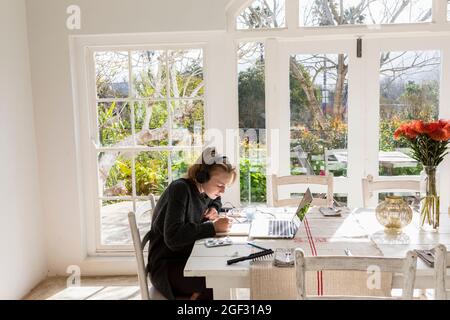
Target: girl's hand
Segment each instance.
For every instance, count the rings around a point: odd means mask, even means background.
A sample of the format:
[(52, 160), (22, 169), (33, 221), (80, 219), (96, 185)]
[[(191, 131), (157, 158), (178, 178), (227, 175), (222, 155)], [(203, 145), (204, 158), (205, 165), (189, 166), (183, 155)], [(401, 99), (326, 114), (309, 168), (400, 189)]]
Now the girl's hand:
[(207, 219), (213, 221), (219, 218), (219, 214), (216, 208), (212, 207), (206, 211), (206, 212), (204, 216)]
[(216, 232), (216, 233), (223, 232), (227, 232), (231, 226), (231, 219), (230, 219), (227, 217), (221, 217), (213, 221), (214, 228)]

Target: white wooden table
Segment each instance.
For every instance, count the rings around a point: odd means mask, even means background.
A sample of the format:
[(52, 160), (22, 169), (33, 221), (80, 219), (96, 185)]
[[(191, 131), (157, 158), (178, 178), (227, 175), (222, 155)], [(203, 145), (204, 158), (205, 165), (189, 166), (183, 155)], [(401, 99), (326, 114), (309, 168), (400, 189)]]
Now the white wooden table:
[[(184, 270), (184, 276), (206, 277), (206, 287), (214, 289), (214, 299), (234, 299), (235, 288), (250, 288), (250, 271), (249, 260), (230, 265), (227, 265), (226, 261), (237, 256), (244, 256), (256, 251), (255, 249), (247, 244), (247, 237), (233, 237), (234, 245), (214, 248), (206, 248), (202, 240), (197, 241)], [(441, 214), (441, 226), (438, 233), (420, 231), (417, 213), (412, 223), (403, 230), (409, 239), (409, 244), (376, 244), (385, 257), (403, 257), (408, 250), (417, 249), (428, 249), (439, 243), (445, 244), (450, 250), (450, 217), (446, 214)], [(356, 222), (370, 235), (383, 229), (377, 221), (373, 209), (355, 209), (349, 214), (344, 214), (342, 219), (351, 223)], [(418, 265), (415, 288), (419, 289), (434, 288), (433, 270), (418, 259)], [(294, 247), (299, 246), (293, 240), (287, 240), (260, 239), (251, 241), (265, 248)], [(402, 276), (393, 276), (393, 288), (402, 288)], [(308, 219), (329, 219), (318, 214), (310, 215)], [(332, 253), (338, 255), (345, 255), (340, 248), (338, 252)], [(351, 233), (347, 238), (352, 241)], [(450, 269), (447, 274), (450, 278)]]

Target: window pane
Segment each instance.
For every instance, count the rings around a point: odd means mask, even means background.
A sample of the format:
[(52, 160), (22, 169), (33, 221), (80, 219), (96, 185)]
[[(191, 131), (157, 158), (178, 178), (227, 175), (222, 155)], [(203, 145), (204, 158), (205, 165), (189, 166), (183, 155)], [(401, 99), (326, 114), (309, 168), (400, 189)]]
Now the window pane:
[(99, 103), (97, 107), (98, 115), (98, 123), (100, 146), (129, 146), (133, 145), (131, 122), (130, 111), (130, 107), (128, 103), (116, 102), (110, 103)]
[(159, 101), (157, 102), (136, 102), (134, 109), (135, 114), (134, 116), (135, 120), (136, 142), (138, 145), (153, 146), (168, 146), (168, 111), (166, 102)]
[(164, 51), (137, 51), (132, 53), (131, 60), (132, 58), (133, 93), (134, 97), (150, 97), (156, 99), (160, 99), (166, 97), (167, 87), (167, 78), (166, 55)]
[(277, 28), (281, 28), (285, 27), (285, 0), (254, 0), (252, 4), (241, 13), (237, 18), (237, 30), (248, 29), (258, 29)]
[(128, 56), (128, 52), (123, 52), (116, 51), (112, 52), (95, 52), (94, 57), (95, 63), (97, 98), (119, 98), (128, 97), (129, 93), (129, 77)]
[[(149, 201), (145, 200), (149, 194), (161, 195), (171, 181), (184, 175), (189, 165), (195, 162), (202, 151), (190, 149), (179, 151), (169, 151), (173, 147), (203, 145), (204, 118), (204, 103), (203, 54), (201, 49), (180, 50), (130, 51), (130, 58), (127, 51), (96, 52), (94, 56), (98, 98), (109, 100), (97, 102), (97, 118), (100, 147), (112, 148), (106, 152), (98, 152), (99, 187), (98, 193), (101, 209), (101, 243), (108, 245), (131, 245), (127, 215), (128, 211), (135, 211), (142, 236), (150, 228)], [(151, 147), (149, 151), (142, 151), (142, 146)], [(115, 151), (123, 147), (132, 147), (124, 151)], [(130, 80), (133, 84), (130, 90)]]
[(246, 203), (257, 202), (266, 202), (266, 141), (265, 118), (265, 68), (264, 47), (263, 43), (255, 42), (249, 43), (241, 43), (238, 48), (237, 54), (238, 58), (238, 88), (240, 143), (240, 187), (241, 201)]
[(99, 185), (101, 188), (100, 196), (132, 196), (132, 185), (131, 166), (132, 156), (131, 152), (101, 152), (98, 157), (99, 179)]
[(203, 55), (201, 49), (194, 49), (190, 50), (168, 51), (168, 62), (170, 70), (170, 96), (175, 98), (186, 97), (192, 98), (196, 97), (200, 97), (204, 95), (203, 66)]
[(347, 78), (348, 68), (348, 59), (346, 54), (318, 54), (316, 55), (296, 55), (291, 57), (290, 62), (290, 121), (291, 143), (291, 174), (323, 175), (327, 172), (331, 172), (336, 176), (347, 176), (347, 132), (348, 90)]
[(179, 178), (184, 177), (187, 172), (190, 165), (194, 164), (196, 160), (201, 156), (201, 150), (181, 150), (179, 151), (174, 151), (171, 153), (172, 171), (172, 179), (175, 180)]
[(133, 200), (106, 200), (100, 201), (101, 209), (101, 245), (132, 245), (132, 239), (128, 219), (128, 213), (132, 211), (135, 212), (136, 222), (142, 239), (150, 229), (151, 221), (151, 204), (149, 200), (135, 200), (135, 210), (133, 207)]
[(241, 201), (248, 204), (253, 203), (266, 203), (266, 161), (267, 156), (266, 139), (266, 129), (260, 129), (256, 130), (252, 128), (240, 129), (240, 193)]
[(101, 241), (102, 245), (132, 245), (131, 235), (128, 222), (128, 212), (133, 211), (133, 200), (126, 201), (120, 200), (118, 201), (112, 200), (100, 201), (101, 207)]
[(157, 151), (151, 152), (141, 152), (137, 154), (135, 163), (136, 177), (136, 196), (146, 196), (150, 194), (161, 195), (162, 193), (168, 185), (168, 160), (169, 152), (161, 152)]
[(416, 119), (427, 121), (436, 120), (438, 116), (440, 76), (440, 51), (406, 51), (404, 52), (385, 52), (381, 54), (380, 61), (380, 117), (379, 174), (388, 176), (397, 175), (418, 175), (422, 169), (419, 163), (410, 157), (410, 150), (404, 142), (394, 140), (393, 133), (401, 123)]
[(340, 193), (334, 193), (333, 199), (334, 198), (335, 205), (340, 206), (348, 206), (348, 194)]
[(346, 25), (363, 24), (367, 25), (380, 24), (407, 23), (430, 22), (432, 15), (432, 0), (391, 1), (379, 0), (364, 1), (360, 0), (348, 0), (344, 1), (334, 0), (323, 1), (311, 0), (299, 0), (300, 7), (299, 18), (301, 26), (327, 26)]
[(177, 100), (171, 102), (172, 112), (172, 145), (185, 146), (202, 145), (202, 135), (204, 127), (204, 110), (203, 101), (199, 100)]

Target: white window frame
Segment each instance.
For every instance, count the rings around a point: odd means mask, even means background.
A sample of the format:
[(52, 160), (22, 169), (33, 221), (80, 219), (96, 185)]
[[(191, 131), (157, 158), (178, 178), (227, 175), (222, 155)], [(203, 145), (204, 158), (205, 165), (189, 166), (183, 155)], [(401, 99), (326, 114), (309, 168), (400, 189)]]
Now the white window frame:
[[(103, 47), (99, 46), (86, 48), (87, 52), (86, 62), (88, 67), (88, 86), (90, 89), (90, 114), (92, 115), (90, 125), (91, 136), (94, 135), (90, 150), (92, 157), (98, 164), (98, 153), (102, 152), (123, 151), (127, 150), (132, 152), (132, 185), (136, 186), (135, 167), (135, 160), (139, 152), (169, 152), (168, 164), (168, 184), (173, 180), (170, 155), (172, 151), (182, 151), (201, 150), (201, 146), (172, 146), (172, 115), (170, 111), (170, 103), (175, 100), (199, 100), (203, 101), (204, 110), (206, 108), (206, 100), (204, 95), (194, 98), (177, 98), (169, 97), (169, 81), (166, 79), (167, 94), (163, 99), (157, 99), (166, 101), (168, 112), (168, 138), (169, 146), (162, 146), (152, 147), (136, 145), (137, 146), (114, 147), (100, 146), (97, 117), (97, 104), (103, 102), (108, 103), (113, 101), (117, 101), (129, 103), (131, 116), (130, 123), (134, 129), (134, 103), (137, 101), (153, 101), (153, 98), (142, 98), (134, 97), (133, 86), (133, 76), (131, 66), (131, 51), (157, 51), (202, 49), (202, 60), (204, 60), (203, 55), (205, 48), (205, 43), (189, 45), (184, 44), (176, 45), (144, 46), (132, 47), (128, 46), (117, 48)], [(96, 52), (106, 52), (118, 51), (128, 52), (129, 97), (123, 98), (114, 98), (98, 99), (96, 94), (95, 71), (95, 65), (94, 56)], [(107, 197), (98, 195), (100, 188), (98, 174), (93, 176), (96, 180), (97, 200), (95, 210), (97, 212), (95, 221), (96, 235), (96, 245), (97, 251), (126, 251), (132, 249), (132, 244), (128, 245), (108, 245), (102, 244), (101, 237), (102, 226), (101, 217), (101, 212), (102, 206), (99, 201), (110, 200), (121, 200), (133, 202), (133, 211), (136, 211), (136, 201), (149, 201), (148, 196), (137, 196), (135, 187), (133, 187), (133, 193), (129, 196), (117, 196)], [(205, 84), (205, 95), (208, 87)]]
[[(441, 59), (440, 74), (439, 105), (439, 118), (449, 118), (450, 112), (450, 107), (447, 101), (450, 101), (450, 96), (445, 88), (450, 87), (450, 82), (446, 70), (449, 70), (450, 36), (428, 36), (430, 37), (390, 38), (381, 38), (368, 40), (366, 44), (367, 48), (368, 58), (366, 69), (366, 79), (370, 79), (367, 88), (367, 104), (365, 124), (366, 134), (367, 157), (365, 160), (365, 177), (369, 174), (377, 178), (385, 180), (392, 180), (411, 179), (419, 180), (420, 176), (385, 176), (379, 177), (379, 164), (378, 160), (379, 140), (380, 101), (379, 82), (379, 60), (381, 52), (394, 51), (439, 51)], [(448, 207), (450, 202), (449, 195), (449, 181), (448, 171), (450, 171), (450, 164), (447, 158), (439, 167), (440, 176), (441, 202), (442, 208)], [(376, 201), (377, 197), (373, 197), (372, 201)]]
[[(348, 79), (349, 87), (348, 139), (349, 158), (347, 172), (347, 177), (334, 177), (335, 193), (348, 193), (348, 206), (355, 207), (362, 206), (361, 178), (375, 171), (374, 176), (378, 177), (379, 86), (379, 61), (375, 58), (381, 51), (381, 44), (376, 48), (376, 40), (385, 39), (394, 42), (399, 40), (405, 44), (404, 48), (426, 50), (426, 44), (431, 46), (428, 50), (441, 50), (441, 70), (439, 118), (450, 118), (450, 107), (446, 101), (450, 101), (450, 93), (444, 89), (450, 87), (450, 24), (447, 20), (446, 1), (433, 0), (432, 22), (376, 25), (362, 25), (319, 27), (300, 27), (298, 19), (299, 0), (286, 0), (286, 29), (260, 30), (236, 30), (236, 18), (241, 10), (245, 9), (252, 0), (234, 0), (227, 8), (227, 31), (234, 39), (235, 43), (255, 41), (264, 42), (265, 48), (266, 123), (267, 135), (267, 173), (290, 174), (289, 153), (289, 112), (289, 78), (286, 48), (283, 49), (283, 43), (301, 49), (302, 43), (314, 43), (314, 46), (303, 52), (316, 52), (318, 47), (330, 52), (328, 43), (354, 41), (354, 48), (348, 53), (350, 58)], [(450, 161), (448, 156), (440, 166), (441, 180), (441, 206), (446, 209), (450, 204)], [(363, 58), (355, 58), (356, 38), (363, 38)], [(352, 105), (364, 105), (360, 114), (351, 113)], [(381, 179), (411, 179), (407, 176), (383, 177)], [(267, 201), (270, 202), (271, 190), (267, 186)], [(277, 133), (270, 135), (270, 129), (278, 129)], [(365, 151), (355, 153), (357, 147)], [(419, 45), (423, 39), (425, 46)], [(361, 133), (354, 136), (352, 132)], [(420, 179), (417, 175), (413, 179)]]
[[(278, 157), (279, 169), (273, 166), (269, 170), (280, 175), (290, 175), (291, 166), (290, 161), (290, 113), (289, 60), (291, 56), (299, 54), (338, 54), (342, 53), (347, 55), (349, 68), (347, 78), (349, 89), (347, 142), (348, 140), (348, 158), (347, 177), (334, 177), (334, 193), (346, 193), (350, 199), (354, 194), (350, 186), (355, 184), (355, 179), (361, 171), (361, 156), (356, 152), (365, 146), (359, 135), (353, 133), (363, 129), (358, 127), (360, 122), (356, 110), (357, 106), (362, 106), (360, 96), (353, 86), (358, 85), (362, 82), (362, 78), (357, 66), (361, 64), (356, 57), (355, 42), (353, 39), (340, 40), (314, 41), (309, 40), (289, 41), (283, 41), (269, 40), (268, 47), (266, 53), (268, 61), (276, 49), (278, 52), (278, 79), (276, 80), (278, 88), (272, 94), (278, 93), (278, 103), (273, 104), (281, 106), (276, 110), (272, 110), (273, 113), (278, 112), (278, 117), (270, 116), (266, 116), (268, 123), (268, 128), (273, 129), (279, 128), (280, 141)], [(281, 197), (289, 197), (289, 193), (294, 192), (300, 192), (295, 187), (287, 186), (279, 190)], [(326, 192), (325, 186), (311, 186), (311, 192)], [(270, 188), (267, 188), (269, 196), (270, 196)]]
[[(215, 141), (219, 151), (224, 152), (236, 163), (238, 152), (237, 145), (234, 151), (230, 145), (225, 145), (225, 136), (233, 134), (229, 129), (238, 127), (238, 111), (230, 108), (237, 96), (229, 94), (237, 84), (237, 80), (233, 78), (234, 73), (228, 65), (236, 65), (236, 59), (233, 54), (233, 44), (222, 31), (215, 32), (167, 33), (99, 36), (71, 36), (69, 40), (74, 92), (76, 140), (79, 188), (83, 212), (82, 231), (87, 256), (132, 256), (132, 246), (125, 245), (115, 246), (111, 245), (105, 246), (101, 245), (99, 200), (98, 191), (97, 151), (95, 141), (98, 129), (96, 123), (96, 116), (95, 71), (92, 51), (181, 49), (186, 48), (201, 48), (203, 52), (203, 72), (205, 84), (204, 103), (205, 130), (224, 132), (222, 136), (223, 142), (219, 139)], [(227, 194), (223, 200), (236, 202), (239, 198), (239, 187), (235, 185), (228, 189)], [(224, 51), (229, 59), (215, 59), (221, 56)]]
[[(378, 161), (379, 143), (379, 94), (379, 58), (382, 51), (404, 51), (439, 50), (441, 54), (441, 72), (439, 106), (439, 118), (449, 118), (450, 108), (446, 101), (450, 101), (450, 97), (446, 88), (450, 86), (448, 72), (450, 45), (450, 35), (445, 36), (410, 37), (395, 38), (377, 37), (363, 40), (364, 49), (362, 58), (356, 58), (356, 39), (324, 40), (314, 40), (280, 41), (273, 39), (266, 41), (266, 98), (267, 104), (266, 109), (267, 129), (279, 129), (279, 143), (277, 151), (271, 153), (269, 157), (278, 156), (278, 162), (272, 168), (268, 168), (268, 174), (275, 173), (282, 175), (290, 175), (290, 136), (289, 127), (285, 123), (290, 123), (289, 114), (290, 110), (289, 73), (289, 57), (294, 54), (347, 53), (349, 57), (349, 70), (348, 77), (349, 91), (348, 114), (348, 160), (347, 177), (334, 177), (334, 193), (348, 193), (348, 205), (352, 207), (362, 207), (362, 200), (361, 179), (370, 174), (378, 179), (379, 165)], [(443, 209), (447, 207), (450, 200), (448, 196), (449, 184), (448, 171), (450, 171), (449, 161), (447, 157), (440, 169), (441, 192)], [(383, 180), (419, 180), (419, 176), (383, 176)], [(290, 191), (295, 193), (295, 189), (285, 187), (281, 192), (286, 197)], [(318, 186), (316, 192), (324, 192), (323, 187)], [(266, 188), (270, 199), (270, 188)], [(273, 145), (268, 145), (269, 150), (273, 149)]]

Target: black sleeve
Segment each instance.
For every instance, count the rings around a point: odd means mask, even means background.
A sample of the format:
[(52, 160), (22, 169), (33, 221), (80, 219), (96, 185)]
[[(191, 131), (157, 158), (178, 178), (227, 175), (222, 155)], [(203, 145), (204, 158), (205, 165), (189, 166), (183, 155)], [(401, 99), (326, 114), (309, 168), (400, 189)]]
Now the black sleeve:
[(211, 202), (209, 206), (210, 208), (212, 207), (216, 208), (217, 211), (220, 212), (220, 210), (222, 207), (221, 197), (219, 197), (217, 198)]
[(196, 223), (190, 222), (186, 220), (186, 214), (188, 200), (190, 195), (188, 186), (183, 183), (174, 183), (169, 188), (169, 192), (168, 203), (165, 216), (164, 227), (164, 240), (169, 249), (176, 251), (188, 245), (192, 245), (196, 240), (209, 237), (213, 237), (215, 233), (214, 227), (212, 222)]

